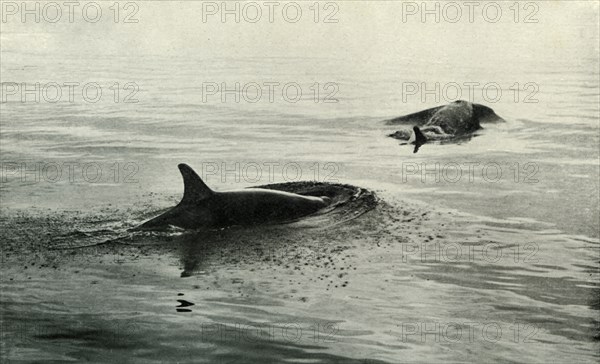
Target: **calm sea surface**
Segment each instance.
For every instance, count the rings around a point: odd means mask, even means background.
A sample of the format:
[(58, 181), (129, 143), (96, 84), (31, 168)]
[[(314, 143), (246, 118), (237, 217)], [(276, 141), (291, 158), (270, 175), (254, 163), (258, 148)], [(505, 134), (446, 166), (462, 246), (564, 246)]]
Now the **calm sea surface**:
[[(1, 358), (12, 361), (328, 363), (374, 362), (594, 362), (598, 361), (599, 175), (599, 131), (598, 7), (584, 1), (558, 10), (543, 2), (534, 29), (521, 24), (445, 25), (405, 24), (389, 29), (396, 7), (339, 4), (339, 23), (305, 32), (302, 23), (295, 28), (241, 25), (225, 35), (192, 20), (175, 22), (184, 10), (158, 2), (148, 6), (144, 25), (143, 5), (135, 28), (105, 26), (91, 31), (88, 24), (26, 27), (2, 24), (1, 79), (2, 245), (1, 305), (2, 333)], [(365, 214), (340, 224), (325, 220), (315, 226), (223, 231), (201, 236), (180, 232), (124, 238), (117, 243), (95, 244), (126, 235), (128, 229), (178, 202), (184, 188), (176, 164), (184, 162), (195, 168), (216, 191), (271, 183), (313, 180), (359, 186), (377, 193), (379, 206)], [(507, 123), (489, 125), (470, 141), (448, 145), (425, 144), (418, 153), (386, 136), (400, 127), (386, 125), (383, 120), (454, 101), (457, 84), (462, 98), (492, 107)], [(17, 86), (35, 89), (40, 82), (40, 102), (24, 101)], [(362, 28), (361, 12), (384, 21)], [(71, 100), (68, 82), (76, 82)], [(53, 83), (63, 85), (59, 96)]]

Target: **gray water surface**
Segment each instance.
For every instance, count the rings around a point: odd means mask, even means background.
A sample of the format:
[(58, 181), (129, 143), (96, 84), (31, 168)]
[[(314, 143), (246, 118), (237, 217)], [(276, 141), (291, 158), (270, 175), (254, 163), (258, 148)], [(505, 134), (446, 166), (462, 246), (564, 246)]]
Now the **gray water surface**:
[[(56, 25), (2, 24), (1, 78), (3, 83), (96, 82), (103, 88), (102, 99), (92, 104), (78, 95), (71, 103), (65, 93), (59, 102), (21, 102), (20, 96), (9, 96), (1, 106), (2, 194), (1, 356), (9, 362), (64, 361), (116, 362), (396, 363), (401, 362), (598, 362), (599, 132), (598, 8), (584, 1), (568, 5), (542, 1), (538, 24), (430, 24), (397, 22), (399, 5), (387, 2), (341, 3), (338, 24), (239, 24), (201, 23), (182, 7), (156, 1), (141, 7), (139, 25), (99, 24)], [(184, 189), (176, 164), (189, 163), (214, 190), (310, 180), (359, 186), (378, 195), (375, 209), (348, 208), (343, 214), (361, 213), (338, 224), (327, 218), (284, 226), (224, 230), (207, 234), (178, 231), (132, 236), (126, 231), (178, 202)], [(417, 154), (386, 135), (398, 129), (382, 121), (453, 101), (402, 94), (403, 81), (426, 85), (478, 82), (472, 101), (492, 107), (507, 123), (488, 125), (470, 141), (446, 145), (425, 144)], [(303, 98), (292, 103), (277, 93), (272, 103), (264, 93), (258, 102), (206, 94), (206, 83), (234, 84), (300, 84)], [(494, 103), (483, 98), (483, 84), (498, 83), (503, 95)], [(133, 89), (138, 102), (124, 102)], [(115, 103), (114, 82), (120, 90)]]

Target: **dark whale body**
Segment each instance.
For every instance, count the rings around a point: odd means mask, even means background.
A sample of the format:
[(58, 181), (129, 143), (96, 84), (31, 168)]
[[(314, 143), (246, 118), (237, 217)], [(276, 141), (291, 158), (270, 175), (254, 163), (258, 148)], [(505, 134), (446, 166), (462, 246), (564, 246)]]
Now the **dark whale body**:
[(154, 229), (175, 226), (187, 229), (210, 228), (226, 227), (236, 225), (250, 225), (288, 222), (316, 212), (329, 205), (330, 201), (328, 197), (321, 197), (305, 196), (287, 192), (266, 189), (252, 188), (234, 191), (222, 192), (213, 192), (187, 164), (179, 164), (179, 168), (184, 180), (184, 196), (179, 204), (163, 214), (146, 222), (137, 228), (144, 229)]
[(474, 104), (463, 100), (459, 100), (446, 105), (399, 117), (388, 121), (388, 124), (410, 124), (414, 125), (413, 132), (406, 130), (401, 130), (389, 135), (394, 138), (402, 140), (411, 141), (415, 146), (415, 153), (420, 146), (428, 141), (440, 140), (443, 141), (460, 141), (470, 137), (475, 132), (481, 128), (481, 123), (498, 122), (505, 121), (497, 115), (492, 109), (486, 106), (478, 104)]

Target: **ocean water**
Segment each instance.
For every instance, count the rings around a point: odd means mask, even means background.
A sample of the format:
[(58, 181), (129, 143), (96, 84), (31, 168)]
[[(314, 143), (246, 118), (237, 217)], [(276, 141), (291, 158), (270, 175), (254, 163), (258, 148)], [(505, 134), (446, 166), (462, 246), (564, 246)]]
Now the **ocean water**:
[[(2, 359), (11, 362), (65, 361), (118, 362), (394, 363), (403, 362), (598, 362), (600, 96), (597, 3), (537, 2), (539, 23), (516, 23), (506, 16), (501, 22), (445, 23), (402, 22), (401, 3), (338, 2), (337, 23), (287, 22), (232, 23), (202, 22), (201, 3), (156, 2), (139, 4), (139, 23), (1, 23), (1, 151), (2, 273), (1, 277)], [(174, 230), (167, 233), (132, 235), (126, 231), (178, 202), (184, 189), (177, 167), (180, 162), (194, 167), (212, 189), (223, 190), (276, 183), (315, 181), (339, 193), (341, 184), (357, 186), (377, 196), (376, 207), (360, 198), (332, 214), (288, 225), (196, 233)], [(384, 120), (454, 101), (458, 84), (461, 98), (491, 107), (507, 122), (487, 125), (473, 139), (456, 144), (425, 144), (418, 153), (387, 136), (402, 126), (388, 126)], [(24, 85), (35, 92), (21, 96)], [(39, 82), (39, 102), (32, 101)], [(71, 101), (67, 83), (74, 83)], [(307, 15), (309, 3), (300, 2)]]

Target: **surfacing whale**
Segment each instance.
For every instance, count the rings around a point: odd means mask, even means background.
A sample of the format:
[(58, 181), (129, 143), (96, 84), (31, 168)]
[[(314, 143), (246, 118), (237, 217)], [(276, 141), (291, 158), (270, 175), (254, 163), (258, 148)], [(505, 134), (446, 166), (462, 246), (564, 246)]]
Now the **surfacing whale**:
[(400, 130), (388, 136), (398, 139), (407, 141), (407, 144), (415, 144), (414, 154), (418, 151), (419, 147), (429, 141), (439, 141), (458, 142), (472, 137), (473, 133), (482, 128), (480, 123), (501, 122), (505, 121), (490, 108), (486, 106), (478, 104), (474, 104), (463, 100), (459, 100), (446, 105), (403, 116), (389, 120), (387, 124), (410, 124), (414, 125), (413, 130)]
[(213, 228), (225, 227), (237, 225), (251, 225), (289, 222), (314, 213), (329, 205), (331, 201), (328, 197), (322, 197), (306, 196), (287, 192), (257, 188), (251, 188), (233, 191), (217, 192), (210, 189), (201, 179), (192, 168), (185, 164), (179, 164), (178, 167), (182, 175), (184, 183), (184, 194), (180, 203), (168, 211), (140, 225), (137, 229), (161, 229), (170, 225), (186, 229)]

